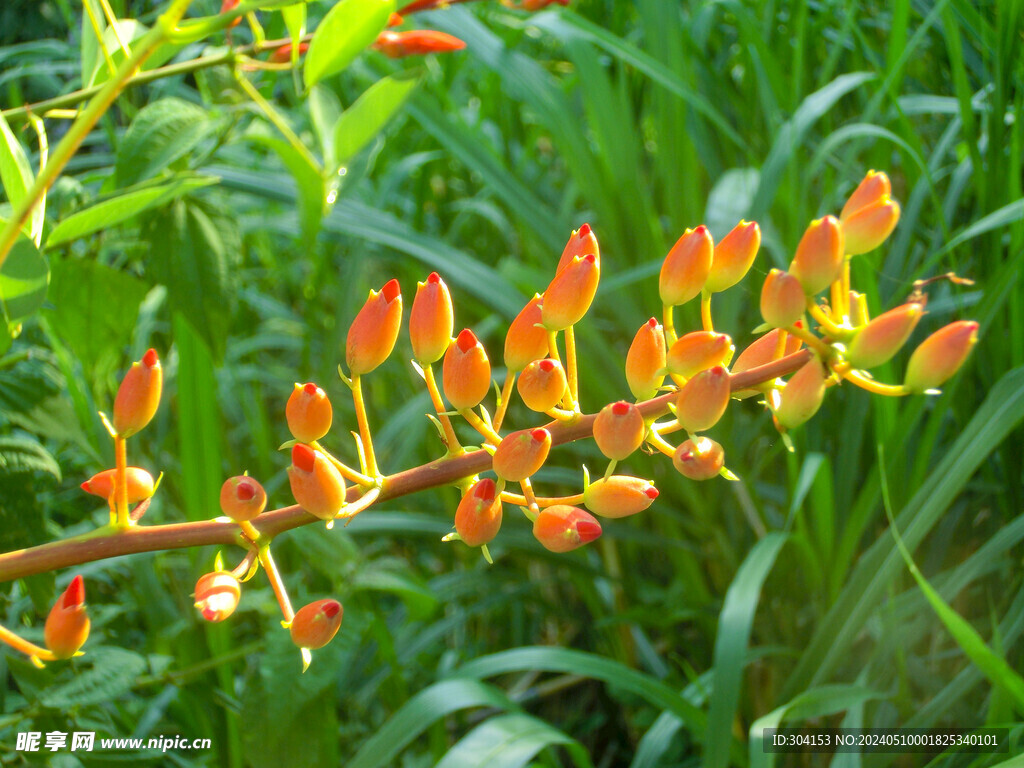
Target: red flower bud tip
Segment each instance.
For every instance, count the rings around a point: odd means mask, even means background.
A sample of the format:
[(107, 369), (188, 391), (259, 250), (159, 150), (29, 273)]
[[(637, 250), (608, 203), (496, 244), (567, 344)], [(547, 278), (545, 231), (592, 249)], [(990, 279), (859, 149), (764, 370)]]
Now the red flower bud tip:
[(943, 327), (925, 339), (912, 355), (908, 364), (904, 385), (912, 392), (921, 393), (938, 387), (954, 375), (961, 366), (977, 340), (977, 331), (980, 325), (975, 321), (958, 321)]
[(341, 625), (343, 617), (343, 607), (340, 602), (330, 599), (323, 599), (304, 606), (297, 611), (290, 625), (290, 632), (292, 640), (296, 646), (313, 650), (324, 647), (335, 637)]
[(812, 222), (805, 231), (789, 269), (790, 273), (799, 280), (805, 294), (811, 297), (827, 287), (842, 274), (844, 247), (843, 228), (834, 216), (829, 215)]
[(760, 303), (761, 314), (767, 323), (777, 328), (788, 328), (804, 314), (806, 300), (801, 283), (795, 276), (777, 269), (772, 269), (764, 282)]
[(303, 444), (296, 444), (292, 451), (292, 465), (288, 469), (291, 490), (297, 503), (309, 513), (323, 520), (332, 520), (346, 502), (346, 490), (344, 478), (325, 455)]
[(662, 265), (659, 281), (659, 291), (662, 303), (667, 306), (675, 306), (685, 303), (699, 294), (704, 286), (711, 271), (714, 254), (714, 245), (713, 240), (707, 228), (702, 225), (694, 229), (687, 229), (668, 253)]
[(601, 535), (601, 527), (597, 520), (587, 512), (579, 508), (567, 505), (553, 505), (542, 510), (533, 524), (533, 535), (549, 551), (560, 553), (571, 551), (596, 539)]
[(891, 359), (907, 340), (923, 314), (923, 305), (912, 302), (889, 311), (877, 317), (860, 330), (850, 344), (846, 358), (854, 367), (867, 369), (881, 365)]
[(543, 413), (557, 406), (561, 400), (567, 387), (567, 379), (564, 370), (560, 364), (550, 358), (532, 362), (525, 367), (517, 381), (517, 388), (525, 405), (533, 411)]
[(583, 502), (592, 513), (606, 518), (619, 518), (636, 514), (647, 509), (658, 496), (658, 492), (651, 483), (642, 479), (628, 476), (614, 475), (609, 477), (600, 479), (588, 485), (583, 495)]
[[(271, 62), (281, 64), (290, 63), (292, 54), (292, 43), (287, 43), (274, 50), (269, 59)], [(301, 57), (309, 48), (309, 43), (305, 42), (300, 42), (297, 54)]]
[(389, 17), (387, 26), (390, 27), (400, 26), (404, 21), (403, 16), (397, 13), (392, 12)]
[(901, 213), (899, 203), (886, 196), (858, 210), (842, 221), (842, 227), (845, 235), (846, 253), (852, 256), (869, 252), (883, 243), (895, 228)]
[(465, 328), (459, 335), (455, 344), (449, 346), (444, 356), (442, 378), (444, 394), (453, 408), (457, 410), (472, 408), (479, 404), (490, 391), (491, 381), (491, 368), (486, 352), (471, 330)]
[(149, 423), (158, 408), (162, 390), (162, 371), (156, 351), (150, 348), (139, 362), (133, 363), (123, 380), (118, 391), (113, 408), (113, 426), (119, 437), (126, 438), (138, 432)]
[[(224, 14), (234, 9), (239, 4), (240, 0), (223, 0), (220, 10), (220, 14)], [(241, 17), (239, 16), (228, 23), (227, 28), (232, 28), (238, 26), (241, 22)]]
[(512, 372), (522, 371), (529, 363), (547, 356), (549, 350), (547, 333), (543, 327), (538, 327), (541, 322), (541, 307), (542, 295), (536, 294), (514, 320), (510, 326), (506, 336), (504, 350), (504, 361), (508, 370)]
[(300, 442), (311, 443), (320, 439), (328, 433), (332, 424), (333, 413), (331, 404), (325, 392), (314, 383), (302, 385), (296, 384), (286, 404), (286, 418), (290, 433)]
[(807, 421), (818, 411), (824, 398), (827, 375), (822, 363), (816, 358), (812, 358), (791, 377), (779, 393), (779, 405), (774, 414), (779, 425), (786, 430), (794, 429)]
[(693, 376), (679, 391), (676, 401), (676, 416), (680, 425), (690, 434), (704, 431), (714, 426), (720, 419), (727, 408), (730, 396), (730, 377), (728, 372), (723, 366), (717, 366), (708, 370), (702, 371)]
[[(154, 492), (154, 482), (152, 476), (146, 470), (136, 467), (126, 467), (126, 478), (128, 503), (132, 504), (150, 498)], [(109, 469), (96, 474), (79, 486), (86, 492), (100, 497), (109, 500), (114, 493), (116, 478), (116, 469)]]
[(219, 622), (229, 617), (236, 609), (240, 600), (241, 587), (239, 581), (228, 571), (215, 571), (203, 575), (197, 582), (194, 593), (195, 605), (205, 620), (212, 622)]
[(646, 400), (655, 396), (664, 379), (664, 370), (666, 366), (666, 348), (662, 327), (655, 318), (651, 318), (639, 330), (635, 336), (628, 351), (625, 366), (627, 382), (631, 392), (637, 400)]
[(589, 224), (585, 223), (572, 233), (563, 251), (556, 269), (556, 275), (565, 269), (576, 256), (582, 258), (588, 255), (594, 255), (597, 265), (599, 266), (600, 251), (598, 241)]
[(346, 346), (346, 361), (352, 375), (362, 375), (370, 372), (383, 363), (392, 352), (400, 329), (402, 314), (402, 298), (397, 280), (391, 280), (378, 292), (370, 291), (368, 298), (349, 329)]
[(44, 629), (44, 641), (48, 649), (59, 659), (66, 659), (75, 655), (87, 640), (90, 628), (90, 621), (86, 613), (84, 580), (81, 575), (76, 575), (66, 589), (54, 604), (47, 618)]
[(235, 476), (226, 480), (222, 486), (220, 494), (220, 506), (225, 515), (237, 522), (250, 520), (256, 517), (265, 509), (267, 501), (267, 495), (261, 484), (253, 478), (246, 476)]
[(378, 36), (372, 47), (390, 58), (396, 59), (411, 56), (454, 51), (463, 49), (467, 45), (461, 39), (445, 33), (433, 30), (411, 30), (402, 32), (383, 31)]
[(509, 434), (502, 439), (497, 448), (492, 459), (492, 467), (498, 477), (510, 482), (519, 482), (533, 475), (543, 466), (551, 447), (551, 435), (546, 429), (537, 428), (532, 430), (523, 430)]
[(502, 520), (502, 506), (500, 498), (496, 496), (496, 483), (488, 477), (476, 482), (463, 498), (456, 511), (455, 526), (460, 538), (469, 546), (480, 546), (489, 542), (498, 534)]
[(606, 457), (613, 460), (623, 460), (633, 453), (642, 444), (646, 431), (646, 425), (642, 415), (636, 405), (623, 401), (605, 406), (598, 414), (593, 425), (593, 433), (597, 446)]
[(686, 334), (675, 341), (666, 356), (666, 364), (669, 371), (674, 374), (688, 379), (703, 370), (727, 363), (734, 351), (731, 338), (726, 334), (709, 331), (697, 331)]
[(551, 281), (545, 294), (541, 308), (542, 323), (548, 331), (561, 331), (579, 322), (587, 312), (595, 296), (601, 272), (595, 254), (588, 254), (583, 257), (574, 257), (568, 265)]
[(714, 248), (712, 265), (704, 288), (711, 292), (721, 292), (738, 283), (748, 272), (757, 254), (761, 239), (760, 229), (756, 222), (740, 221)]
[(724, 451), (721, 445), (715, 441), (705, 437), (700, 437), (696, 439), (688, 439), (678, 446), (673, 456), (673, 464), (676, 470), (689, 479), (697, 481), (702, 481), (716, 477), (724, 466)]
[(418, 283), (409, 321), (409, 329), (414, 358), (424, 365), (434, 363), (443, 357), (450, 343), (454, 324), (453, 307), (449, 289), (437, 273), (432, 272), (425, 283)]
[(891, 185), (888, 176), (883, 172), (877, 172), (873, 170), (869, 171), (844, 206), (839, 217), (844, 223), (851, 215), (891, 194)]

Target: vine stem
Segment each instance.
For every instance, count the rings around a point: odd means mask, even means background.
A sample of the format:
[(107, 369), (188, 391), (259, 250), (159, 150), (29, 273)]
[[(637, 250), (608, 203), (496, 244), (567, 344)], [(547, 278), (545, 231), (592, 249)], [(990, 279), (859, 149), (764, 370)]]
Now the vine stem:
[[(151, 526), (135, 526), (120, 531), (106, 527), (97, 531), (25, 549), (0, 554), (0, 582), (128, 554), (186, 548), (205, 545), (236, 545), (246, 548), (250, 545), (234, 522), (203, 521)], [(475, 450), (456, 457), (447, 457), (388, 476), (384, 479), (378, 502), (402, 497), (416, 492), (455, 483), (466, 477), (488, 470), (491, 465), (491, 456), (485, 450)], [(796, 371), (811, 358), (812, 351), (804, 349), (781, 359), (732, 376), (730, 382), (733, 391), (747, 389)], [(296, 504), (263, 513), (252, 521), (261, 536), (272, 537), (295, 528), (323, 521), (305, 512)], [(554, 422), (544, 426), (551, 434), (553, 446), (592, 437), (595, 414), (585, 414), (572, 423)], [(665, 414), (677, 393), (670, 392), (639, 404), (639, 409), (646, 420)], [(362, 494), (362, 489), (354, 487), (348, 490), (348, 500), (355, 503)]]

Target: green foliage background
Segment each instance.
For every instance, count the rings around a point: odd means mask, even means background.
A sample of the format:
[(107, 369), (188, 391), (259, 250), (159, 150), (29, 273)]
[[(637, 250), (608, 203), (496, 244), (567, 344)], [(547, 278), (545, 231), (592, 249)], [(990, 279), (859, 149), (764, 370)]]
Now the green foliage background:
[[(398, 276), (409, 307), (417, 281), (437, 269), (453, 289), (457, 328), (472, 327), (498, 361), (506, 326), (528, 297), (546, 285), (569, 231), (588, 220), (601, 238), (603, 274), (596, 304), (579, 332), (584, 411), (628, 395), (621, 364), (634, 332), (658, 307), (659, 260), (684, 229), (705, 222), (719, 238), (741, 217), (759, 221), (765, 241), (752, 274), (715, 303), (716, 325), (749, 344), (764, 273), (787, 262), (809, 220), (837, 210), (869, 167), (889, 172), (904, 216), (885, 247), (854, 262), (854, 282), (878, 313), (902, 302), (915, 280), (953, 271), (975, 285), (933, 284), (917, 339), (955, 318), (978, 318), (982, 341), (940, 397), (887, 400), (844, 385), (786, 451), (763, 411), (751, 401), (735, 404), (713, 432), (742, 483), (688, 483), (662, 457), (631, 457), (627, 469), (655, 481), (662, 494), (648, 513), (607, 524), (599, 544), (564, 557), (542, 551), (510, 508), (489, 567), (475, 550), (443, 543), (459, 494), (447, 488), (376, 507), (342, 530), (311, 526), (281, 537), (276, 554), (296, 603), (334, 595), (346, 605), (342, 632), (303, 675), (264, 579), (247, 583), (238, 613), (223, 625), (205, 625), (190, 604), (194, 580), (213, 565), (213, 549), (133, 556), (84, 566), (94, 631), (82, 659), (37, 670), (12, 653), (0, 654), (0, 763), (32, 764), (13, 748), (17, 731), (92, 730), (103, 736), (178, 734), (213, 740), (211, 752), (59, 754), (54, 765), (551, 766), (767, 765), (759, 729), (785, 720), (858, 726), (1008, 726), (1019, 751), (1024, 618), (1021, 419), (1024, 415), (1022, 2), (764, 3), (584, 0), (531, 15), (486, 2), (425, 14), (415, 22), (465, 39), (466, 51), (402, 66), (369, 52), (304, 98), (290, 72), (248, 74), (319, 162), (336, 168), (336, 200), (320, 222), (321, 182), (220, 66), (127, 91), (95, 130), (48, 197), (49, 296), (0, 360), (0, 538), (4, 552), (91, 529), (107, 517), (76, 485), (114, 460), (96, 410), (109, 410), (123, 369), (153, 345), (166, 365), (165, 404), (153, 425), (131, 442), (132, 462), (167, 474), (146, 523), (211, 518), (222, 479), (248, 469), (281, 507), (288, 504), (283, 407), (294, 381), (326, 385), (338, 425), (327, 443), (350, 460), (354, 415), (336, 371), (348, 326), (369, 291)], [(83, 83), (81, 7), (42, 3), (40, 27), (1, 24), (0, 107), (11, 108), (72, 91)], [(386, 472), (417, 465), (440, 454), (404, 333), (393, 358), (366, 380), (379, 460)], [(415, 67), (418, 84), (385, 127), (350, 158), (331, 135), (336, 115), (382, 76)], [(2, 584), (4, 624), (37, 639), (50, 601), (72, 572)], [(562, 448), (537, 481), (553, 493), (579, 487), (580, 465), (604, 466), (592, 444)], [(929, 600), (896, 551), (883, 498), (938, 601)], [(923, 755), (845, 756), (831, 765), (925, 765)], [(114, 0), (114, 12), (152, 24), (153, 4)], [(1004, 755), (937, 757), (933, 765), (997, 765)], [(104, 199), (119, 200), (100, 222), (71, 217)], [(288, 36), (281, 13), (263, 12), (268, 38)], [(36, 136), (13, 119), (12, 126), (38, 168)], [(906, 353), (877, 375), (898, 382)], [(676, 327), (697, 327), (696, 307), (685, 307)], [(310, 30), (329, 6), (308, 6)], [(36, 3), (13, 2), (2, 13), (18, 14)], [(514, 408), (509, 425), (534, 423)], [(47, 120), (53, 144), (63, 127)]]

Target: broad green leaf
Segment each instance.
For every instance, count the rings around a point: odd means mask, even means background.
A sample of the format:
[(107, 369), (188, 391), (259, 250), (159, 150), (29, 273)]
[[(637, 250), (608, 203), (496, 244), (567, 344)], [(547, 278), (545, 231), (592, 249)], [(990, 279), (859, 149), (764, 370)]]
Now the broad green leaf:
[(49, 278), (49, 271), (46, 260), (30, 239), (20, 235), (0, 268), (0, 309), (3, 319), (10, 323), (16, 323), (30, 316), (40, 308), (45, 300)]
[[(27, 196), (29, 190), (34, 182), (35, 178), (23, 147), (12, 131), (4, 116), (0, 113), (0, 180), (8, 200), (13, 208), (17, 208)], [(44, 213), (44, 206), (39, 205), (34, 210), (29, 220), (23, 228), (27, 235), (33, 236), (33, 233), (40, 232)]]
[(566, 747), (575, 765), (589, 768), (593, 765), (579, 742), (545, 722), (528, 714), (516, 712), (490, 718), (478, 726), (451, 748), (437, 764), (435, 768), (477, 768), (482, 765), (491, 768), (521, 768), (529, 764), (538, 753), (551, 746), (560, 745)]
[(368, 89), (343, 113), (334, 125), (334, 160), (339, 165), (344, 165), (375, 137), (399, 109), (419, 82), (419, 74), (410, 72), (383, 78)]
[(179, 98), (167, 97), (156, 101), (144, 107), (132, 121), (118, 146), (116, 165), (116, 178), (119, 186), (127, 186), (157, 174), (187, 153), (210, 133), (212, 125), (205, 110), (197, 105)]
[(330, 9), (318, 26), (306, 55), (304, 66), (304, 81), (308, 89), (324, 78), (341, 71), (361, 52), (375, 41), (377, 36), (387, 25), (390, 15), (395, 9), (395, 0), (341, 0)]
[(80, 674), (68, 683), (51, 688), (43, 692), (41, 699), (45, 706), (64, 711), (76, 707), (87, 707), (118, 700), (132, 689), (137, 676), (146, 669), (146, 659), (139, 654), (122, 648), (102, 647), (92, 651), (87, 650), (84, 660), (92, 661), (92, 668)]
[(216, 178), (190, 176), (155, 185), (146, 185), (109, 199), (73, 214), (57, 224), (51, 232), (45, 244), (46, 248), (54, 247), (121, 223), (141, 213), (159, 206), (168, 201), (217, 182)]
[(0, 474), (10, 474), (40, 471), (53, 475), (57, 480), (61, 481), (61, 473), (60, 466), (51, 454), (34, 438), (0, 436)]
[(279, 157), (294, 179), (298, 196), (300, 212), (300, 236), (310, 243), (319, 231), (326, 208), (326, 191), (325, 182), (320, 169), (310, 163), (306, 156), (301, 153), (285, 140), (275, 137), (256, 135), (249, 138), (272, 149)]

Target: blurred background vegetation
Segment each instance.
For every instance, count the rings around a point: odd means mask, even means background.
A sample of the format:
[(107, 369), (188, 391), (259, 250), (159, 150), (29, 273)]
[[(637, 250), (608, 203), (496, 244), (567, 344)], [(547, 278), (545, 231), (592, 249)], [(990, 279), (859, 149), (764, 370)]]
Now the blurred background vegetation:
[[(1007, 724), (1020, 745), (1021, 700), (977, 665), (985, 650), (949, 631), (897, 555), (883, 507), (883, 489), (925, 578), (1011, 668), (1021, 669), (1024, 610), (1021, 419), (1024, 414), (1024, 255), (1022, 2), (716, 2), (582, 0), (531, 15), (487, 1), (419, 15), (415, 22), (465, 39), (466, 51), (400, 65), (371, 52), (305, 99), (290, 73), (248, 73), (311, 151), (330, 165), (332, 118), (382, 75), (416, 67), (421, 79), (410, 100), (337, 179), (337, 198), (319, 227), (309, 221), (308, 188), (275, 148), (275, 131), (221, 67), (128, 90), (90, 136), (48, 198), (52, 222), (135, 183), (190, 174), (220, 179), (119, 225), (47, 249), (51, 276), (47, 302), (0, 359), (0, 537), (4, 551), (86, 531), (108, 514), (76, 486), (114, 460), (100, 421), (129, 362), (154, 345), (166, 362), (165, 404), (152, 427), (133, 442), (131, 462), (167, 473), (146, 522), (211, 518), (222, 479), (248, 469), (281, 507), (288, 504), (283, 407), (294, 382), (318, 381), (333, 398), (336, 428), (326, 443), (352, 460), (353, 410), (336, 372), (348, 325), (370, 290), (397, 276), (409, 307), (417, 282), (436, 269), (453, 288), (457, 328), (472, 327), (498, 362), (506, 326), (528, 297), (546, 285), (570, 230), (588, 220), (602, 242), (603, 283), (579, 338), (584, 411), (629, 395), (621, 365), (634, 332), (658, 307), (659, 261), (684, 229), (705, 222), (718, 239), (742, 217), (760, 222), (765, 242), (751, 275), (715, 302), (716, 324), (743, 347), (753, 339), (760, 285), (770, 267), (784, 267), (809, 220), (837, 210), (869, 168), (888, 171), (904, 216), (883, 249), (854, 261), (854, 282), (879, 313), (904, 301), (915, 280), (953, 271), (975, 285), (933, 284), (917, 339), (954, 319), (978, 318), (982, 341), (941, 397), (887, 400), (844, 386), (786, 449), (755, 402), (736, 403), (713, 432), (742, 483), (685, 481), (662, 456), (630, 458), (628, 471), (654, 480), (662, 494), (648, 513), (608, 523), (598, 545), (561, 557), (543, 551), (510, 507), (489, 567), (475, 550), (439, 541), (450, 529), (458, 491), (444, 488), (373, 508), (341, 531), (311, 526), (283, 536), (275, 549), (296, 603), (333, 595), (346, 605), (341, 633), (304, 674), (261, 576), (246, 585), (240, 609), (225, 625), (205, 625), (190, 604), (195, 579), (213, 565), (213, 549), (128, 557), (84, 566), (94, 631), (83, 659), (36, 670), (14, 654), (0, 654), (0, 763), (18, 766), (35, 759), (13, 750), (17, 731), (94, 730), (105, 736), (179, 734), (213, 739), (211, 753), (55, 755), (53, 765), (399, 766), (708, 766), (772, 764), (760, 750), (759, 729), (783, 721), (856, 726)], [(8, 0), (0, 11), (0, 106), (7, 109), (72, 91), (82, 83), (80, 4)], [(366, 381), (381, 468), (396, 472), (440, 455), (405, 333), (393, 358)], [(1, 585), (3, 622), (33, 636), (68, 571)], [(603, 466), (593, 445), (561, 448), (537, 480), (551, 494), (580, 486), (580, 463)], [(843, 756), (833, 766), (925, 765), (924, 755)], [(152, 24), (158, 3), (111, 0), (116, 15)], [(935, 765), (996, 765), (1005, 755), (937, 758)], [(269, 39), (288, 36), (279, 12), (259, 13)], [(156, 120), (166, 132), (154, 146), (132, 137)], [(36, 153), (35, 134), (11, 119), (20, 141)], [(676, 328), (697, 327), (697, 307), (685, 307)], [(905, 353), (878, 376), (899, 381)], [(508, 426), (533, 424), (526, 411), (513, 409)], [(310, 30), (330, 5), (308, 5)], [(215, 13), (220, 5), (198, 0), (193, 13)], [(246, 24), (232, 31), (236, 44), (252, 39)], [(47, 120), (52, 146), (63, 128)]]

